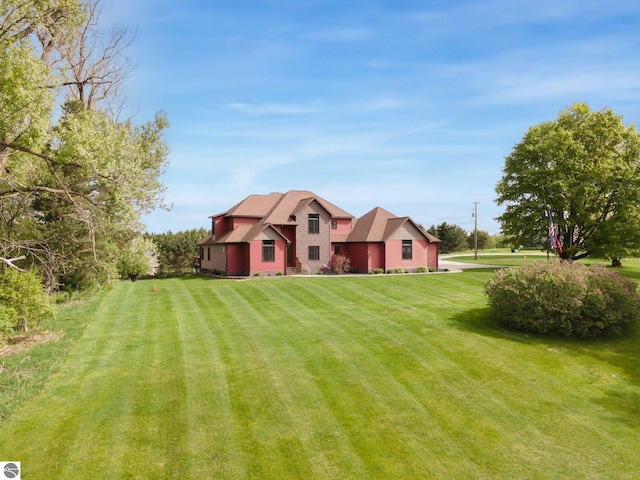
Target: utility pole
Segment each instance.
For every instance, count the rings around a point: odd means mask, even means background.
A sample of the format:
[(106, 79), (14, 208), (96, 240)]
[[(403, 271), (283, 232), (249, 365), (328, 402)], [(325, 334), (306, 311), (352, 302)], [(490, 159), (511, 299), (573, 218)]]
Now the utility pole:
[(474, 215), (473, 213), (474, 219), (474, 233), (475, 237), (474, 241), (475, 249), (475, 255), (474, 257), (476, 261), (478, 258), (478, 237), (477, 216), (477, 206), (479, 202), (474, 202)]

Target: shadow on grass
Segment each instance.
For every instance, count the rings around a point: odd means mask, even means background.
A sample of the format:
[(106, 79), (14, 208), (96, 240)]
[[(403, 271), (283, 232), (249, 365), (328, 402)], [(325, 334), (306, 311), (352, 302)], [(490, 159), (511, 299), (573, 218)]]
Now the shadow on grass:
[(624, 276), (633, 280), (640, 281), (640, 271), (634, 268), (625, 268), (624, 266), (619, 268), (615, 268), (614, 271), (618, 272), (619, 274)]
[(491, 310), (487, 307), (475, 308), (463, 311), (451, 317), (450, 319), (454, 327), (465, 331), (490, 337), (528, 343), (533, 343), (531, 335), (526, 333), (510, 330), (501, 325), (491, 314)]
[(636, 428), (640, 426), (640, 320), (638, 320), (625, 331), (624, 335), (592, 339), (581, 339), (533, 334), (509, 329), (501, 325), (492, 315), (489, 307), (468, 309), (450, 318), (453, 327), (468, 332), (493, 338), (531, 345), (539, 344), (547, 349), (559, 349), (567, 355), (574, 357), (590, 356), (599, 362), (611, 365), (612, 377), (619, 375), (624, 377), (619, 389), (612, 388), (601, 390), (599, 395), (595, 396), (592, 401), (606, 410), (613, 420)]

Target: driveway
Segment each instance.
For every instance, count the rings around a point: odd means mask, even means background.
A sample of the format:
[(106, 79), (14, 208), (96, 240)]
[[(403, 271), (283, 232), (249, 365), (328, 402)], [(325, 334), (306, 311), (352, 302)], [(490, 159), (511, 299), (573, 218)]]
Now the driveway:
[(489, 268), (504, 268), (504, 265), (479, 264), (473, 263), (467, 263), (452, 261), (445, 259), (439, 258), (438, 265), (440, 270), (444, 270), (446, 269), (450, 272), (461, 272), (468, 269)]

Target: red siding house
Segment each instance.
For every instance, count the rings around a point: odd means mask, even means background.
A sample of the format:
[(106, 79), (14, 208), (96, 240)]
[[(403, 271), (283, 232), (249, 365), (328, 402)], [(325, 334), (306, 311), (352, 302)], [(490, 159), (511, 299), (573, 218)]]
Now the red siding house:
[(346, 255), (350, 260), (352, 269), (364, 273), (377, 269), (414, 271), (419, 267), (438, 268), (438, 247), (439, 239), (421, 230), (415, 222), (408, 217), (397, 217), (378, 206), (359, 219), (312, 192), (295, 190), (284, 193), (271, 193), (267, 195), (251, 195), (226, 211), (210, 217), (212, 226), (211, 234), (199, 242), (200, 252), (199, 265), (202, 272), (233, 276), (315, 273), (330, 265), (334, 255)]

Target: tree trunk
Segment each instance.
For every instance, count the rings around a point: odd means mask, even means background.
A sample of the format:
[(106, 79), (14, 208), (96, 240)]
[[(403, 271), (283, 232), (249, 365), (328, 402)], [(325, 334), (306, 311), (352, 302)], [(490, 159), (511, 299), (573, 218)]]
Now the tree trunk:
[(611, 266), (614, 267), (622, 267), (621, 259), (620, 257), (616, 257), (611, 259)]
[(9, 152), (9, 148), (2, 146), (4, 147), (0, 147), (0, 178), (2, 178), (5, 171), (6, 165), (8, 161)]

